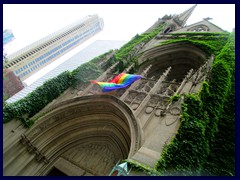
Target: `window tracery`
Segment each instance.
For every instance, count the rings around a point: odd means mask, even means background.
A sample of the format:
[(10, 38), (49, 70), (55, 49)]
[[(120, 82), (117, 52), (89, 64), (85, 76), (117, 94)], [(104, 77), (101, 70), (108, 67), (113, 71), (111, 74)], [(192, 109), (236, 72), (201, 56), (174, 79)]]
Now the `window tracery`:
[(192, 27), (188, 29), (187, 30), (187, 31), (198, 32), (203, 32), (211, 30), (208, 28), (208, 26), (202, 24), (200, 25), (199, 25)]

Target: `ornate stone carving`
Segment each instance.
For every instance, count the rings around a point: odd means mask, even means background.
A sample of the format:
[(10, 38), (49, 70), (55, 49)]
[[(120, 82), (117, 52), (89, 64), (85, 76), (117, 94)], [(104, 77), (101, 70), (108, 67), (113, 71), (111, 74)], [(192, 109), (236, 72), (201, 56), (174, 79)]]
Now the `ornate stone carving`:
[(60, 119), (60, 117), (56, 116), (50, 119), (49, 120), (49, 121), (42, 123), (38, 126), (32, 129), (27, 135), (29, 139), (31, 139), (35, 137), (39, 132), (41, 132), (53, 122), (56, 120)]
[(213, 58), (213, 56), (207, 61), (197, 70), (195, 72), (189, 79), (189, 81), (193, 82), (193, 86), (197, 86), (196, 85), (203, 82), (208, 76), (210, 71)]
[(131, 108), (134, 110), (136, 110), (139, 106), (143, 100), (146, 96), (146, 93), (140, 92), (142, 93), (138, 93), (136, 97), (134, 99), (131, 104)]
[(159, 90), (157, 90), (156, 94), (163, 95), (166, 91), (169, 85), (166, 83), (162, 83), (160, 86)]
[(100, 89), (99, 85), (94, 84), (90, 90), (89, 89), (88, 95), (99, 94), (101, 93), (101, 87)]
[(156, 95), (152, 95), (146, 107), (145, 113), (146, 112), (148, 114), (152, 112), (155, 107), (157, 106), (160, 99), (160, 97)]
[(188, 73), (185, 78), (187, 81), (190, 79), (193, 74), (193, 69), (190, 69)]
[(195, 26), (188, 29), (187, 30), (187, 31), (200, 32), (209, 31), (210, 30), (208, 26), (201, 24), (196, 26)]
[(118, 89), (115, 95), (114, 96), (118, 98), (119, 98), (125, 93), (127, 89), (125, 88), (123, 89)]
[(170, 117), (166, 118), (165, 122), (166, 126), (170, 126), (178, 121), (180, 119), (179, 115), (178, 117), (174, 116), (168, 116)]
[(148, 73), (152, 66), (153, 65), (149, 65), (148, 67), (144, 69), (144, 70), (141, 74), (142, 76), (147, 77)]
[(172, 19), (179, 25), (177, 26), (182, 26), (183, 25), (183, 21), (178, 18), (180, 17), (176, 16), (176, 17)]
[(132, 103), (131, 107), (134, 111), (135, 110), (139, 107), (139, 103)]
[(180, 115), (181, 111), (182, 110), (178, 107), (173, 107), (170, 109), (170, 113), (173, 115)]
[(139, 103), (140, 104), (146, 96), (146, 93), (141, 92), (140, 94), (139, 92), (134, 100), (134, 103)]
[(161, 110), (165, 110), (167, 106), (168, 102), (166, 101), (161, 101), (159, 105), (159, 107)]
[(118, 158), (115, 158), (115, 155), (108, 144), (104, 144), (100, 142), (96, 142), (94, 143), (89, 143), (81, 145), (78, 146), (69, 150), (62, 155), (65, 159), (67, 159), (71, 162), (73, 162), (84, 169), (91, 172), (91, 171), (96, 172), (96, 175), (107, 175), (116, 162)]
[(156, 108), (155, 115), (155, 116), (160, 117), (162, 110), (160, 108)]
[(143, 92), (144, 90), (143, 91), (145, 84), (146, 86), (147, 82), (146, 80), (140, 80), (139, 84), (134, 88), (134, 90), (141, 91)]
[(133, 89), (139, 92), (146, 92), (146, 93), (150, 92), (151, 88), (154, 86), (155, 82), (153, 80), (151, 83), (151, 80), (140, 80), (139, 84)]
[[(151, 81), (149, 80), (147, 84), (150, 88), (153, 88), (156, 82), (155, 81)], [(153, 79), (154, 79), (154, 75), (153, 77), (150, 78)]]
[(146, 108), (145, 113), (150, 114), (152, 112), (154, 108), (149, 106), (147, 107)]
[(138, 93), (135, 91), (129, 91), (129, 93), (126, 97), (124, 101), (129, 104), (132, 102), (137, 95)]
[(173, 96), (174, 95), (174, 91), (169, 88), (167, 88), (167, 90), (162, 94), (168, 97)]
[(150, 93), (151, 88), (152, 87), (150, 87), (146, 84), (144, 88), (144, 91), (148, 93), (149, 91)]
[(26, 135), (22, 134), (21, 137), (20, 142), (24, 145), (26, 145), (27, 151), (32, 154), (36, 154), (35, 155), (36, 160), (40, 162), (43, 161), (45, 163), (49, 163), (49, 160), (42, 154), (37, 147), (35, 147)]

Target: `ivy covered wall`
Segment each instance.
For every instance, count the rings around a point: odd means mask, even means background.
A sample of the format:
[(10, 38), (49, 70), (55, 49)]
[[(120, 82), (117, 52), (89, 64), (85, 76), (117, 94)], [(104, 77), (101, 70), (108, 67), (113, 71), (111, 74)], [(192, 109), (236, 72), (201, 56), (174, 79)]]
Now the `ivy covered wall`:
[(235, 122), (234, 107), (235, 91), (234, 93), (235, 53), (234, 54), (235, 46), (235, 38), (232, 32), (225, 43), (223, 40), (226, 35), (218, 37), (221, 37), (218, 42), (211, 43), (213, 37), (208, 41), (199, 40), (196, 44), (196, 40), (190, 40), (184, 37), (183, 41), (189, 41), (203, 49), (209, 47), (208, 52), (216, 55), (209, 81), (203, 83), (201, 91), (197, 94), (186, 94), (182, 106), (181, 125), (175, 138), (171, 142), (163, 151), (160, 159), (156, 165), (155, 169), (163, 175), (235, 175), (234, 161), (235, 157), (234, 148), (235, 148), (234, 137), (234, 129)]

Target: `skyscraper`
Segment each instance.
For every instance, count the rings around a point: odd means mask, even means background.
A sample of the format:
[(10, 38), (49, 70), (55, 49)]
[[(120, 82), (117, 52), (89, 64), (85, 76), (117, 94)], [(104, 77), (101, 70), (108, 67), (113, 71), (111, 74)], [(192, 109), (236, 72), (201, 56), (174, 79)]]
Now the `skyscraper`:
[(72, 71), (82, 64), (102, 54), (107, 52), (112, 49), (117, 49), (121, 47), (125, 42), (126, 41), (122, 41), (98, 40), (88, 46), (67, 60), (46, 74), (35, 81), (31, 84), (26, 87), (21, 91), (17, 93), (13, 96), (9, 98), (6, 102), (11, 103), (21, 99), (40, 86), (46, 81), (57, 76), (61, 73), (67, 70)]
[(8, 60), (8, 64), (7, 62), (6, 68), (10, 68), (22, 81), (49, 64), (68, 52), (91, 37), (103, 29), (103, 19), (98, 17), (98, 15), (94, 15), (89, 15), (78, 21), (63, 28), (58, 31), (51, 34), (10, 55), (9, 54)]

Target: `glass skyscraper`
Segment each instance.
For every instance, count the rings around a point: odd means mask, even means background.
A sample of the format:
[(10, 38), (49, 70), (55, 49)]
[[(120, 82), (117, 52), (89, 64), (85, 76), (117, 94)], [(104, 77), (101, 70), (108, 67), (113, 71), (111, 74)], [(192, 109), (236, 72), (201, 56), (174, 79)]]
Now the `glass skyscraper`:
[(62, 29), (47, 36), (12, 54), (8, 56), (8, 62), (5, 68), (10, 68), (22, 81), (24, 80), (44, 67), (54, 61), (91, 37), (103, 29), (104, 24), (103, 23), (103, 19), (98, 17), (98, 15), (89, 15), (78, 21), (74, 23), (69, 25)]

